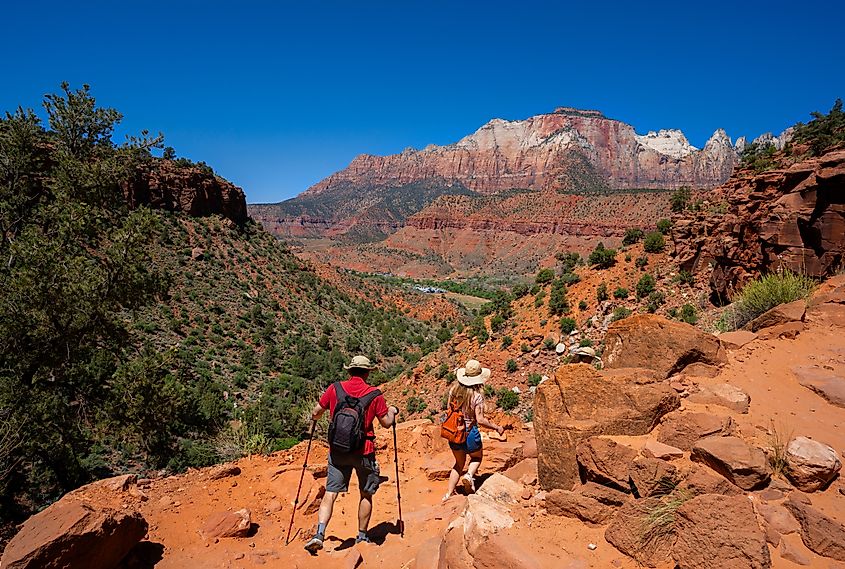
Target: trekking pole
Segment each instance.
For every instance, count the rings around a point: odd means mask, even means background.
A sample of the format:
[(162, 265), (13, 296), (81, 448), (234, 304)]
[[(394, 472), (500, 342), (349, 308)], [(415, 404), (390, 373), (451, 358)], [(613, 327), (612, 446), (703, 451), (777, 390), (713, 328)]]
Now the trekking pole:
[(317, 421), (312, 419), (312, 421), (307, 448), (299, 483), (293, 507), (285, 544), (287, 546), (290, 541), (290, 536), (294, 521), (295, 514), (297, 509), (298, 501), (303, 481), (312, 442), (316, 427)]
[(404, 538), (404, 524), (402, 520), (401, 499), (399, 475), (397, 441), (395, 417), (394, 416), (393, 431), (394, 453), (395, 470), (396, 476), (397, 495), (399, 519), (398, 523), (400, 532), (400, 537)]

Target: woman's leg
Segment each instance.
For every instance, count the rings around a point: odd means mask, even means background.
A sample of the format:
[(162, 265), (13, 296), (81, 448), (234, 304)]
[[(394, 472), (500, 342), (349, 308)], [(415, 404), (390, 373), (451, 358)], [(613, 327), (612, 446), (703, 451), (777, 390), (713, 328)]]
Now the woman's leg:
[(467, 469), (467, 473), (471, 478), (475, 478), (481, 464), (483, 457), (483, 449), (479, 449), (479, 450), (469, 454), (470, 460), (469, 465)]
[(467, 455), (463, 450), (456, 450), (452, 449), (453, 454), (455, 459), (455, 463), (451, 472), (450, 473), (448, 490), (446, 496), (451, 496), (454, 492), (463, 471)]

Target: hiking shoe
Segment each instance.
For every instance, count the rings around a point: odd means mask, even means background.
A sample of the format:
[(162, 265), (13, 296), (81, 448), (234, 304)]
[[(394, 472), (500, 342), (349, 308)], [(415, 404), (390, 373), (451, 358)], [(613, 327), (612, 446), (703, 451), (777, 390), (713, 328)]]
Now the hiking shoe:
[(372, 543), (368, 536), (364, 536), (362, 537), (356, 537), (355, 543)]
[(467, 494), (475, 492), (475, 486), (473, 477), (468, 474), (466, 474), (462, 477), (461, 481), (464, 489)]
[(323, 548), (323, 540), (321, 536), (315, 535), (312, 539), (308, 541), (304, 547), (304, 549), (313, 555), (316, 555), (317, 552)]

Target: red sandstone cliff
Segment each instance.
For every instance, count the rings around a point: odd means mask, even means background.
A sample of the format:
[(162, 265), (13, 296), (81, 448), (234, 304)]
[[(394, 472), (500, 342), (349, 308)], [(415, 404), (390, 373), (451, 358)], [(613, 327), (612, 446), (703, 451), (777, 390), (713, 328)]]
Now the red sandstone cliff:
[(169, 160), (152, 160), (136, 172), (132, 180), (124, 185), (124, 194), (131, 207), (146, 205), (152, 208), (183, 212), (196, 217), (218, 214), (228, 218), (238, 224), (244, 223), (248, 218), (245, 196), (243, 190), (228, 181), (198, 167), (185, 167)]
[(604, 117), (599, 113), (560, 109), (554, 113), (540, 115), (517, 121), (494, 119), (469, 136), (447, 146), (430, 146), (418, 151), (409, 149), (400, 154), (388, 156), (360, 155), (345, 169), (309, 188), (304, 195), (314, 195), (329, 191), (341, 182), (350, 182), (359, 185), (400, 185), (421, 179), (435, 177), (458, 181), (470, 189), (483, 194), (490, 194), (512, 188), (557, 189), (566, 184), (571, 152), (584, 155), (610, 188), (673, 188), (683, 185), (704, 188), (714, 187), (727, 180), (736, 161), (737, 154), (725, 132), (719, 129), (701, 150), (691, 147), (680, 131), (662, 131), (639, 137), (630, 125)]
[(699, 212), (687, 213), (675, 221), (673, 232), (677, 260), (682, 269), (694, 271), (710, 271), (711, 288), (718, 295), (726, 299), (747, 280), (760, 274), (783, 268), (817, 277), (829, 276), (842, 267), (845, 260), (845, 150), (837, 150), (820, 157), (802, 161), (785, 168), (755, 174), (747, 170), (739, 170), (729, 182), (712, 193)]

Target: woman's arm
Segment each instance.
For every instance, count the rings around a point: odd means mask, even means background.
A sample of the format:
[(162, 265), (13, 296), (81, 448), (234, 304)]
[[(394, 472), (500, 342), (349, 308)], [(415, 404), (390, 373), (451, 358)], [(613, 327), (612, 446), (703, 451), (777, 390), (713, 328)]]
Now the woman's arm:
[(495, 424), (487, 419), (484, 415), (484, 405), (482, 399), (475, 407), (476, 422), (480, 425), (494, 430), (501, 436), (504, 432), (504, 428)]

